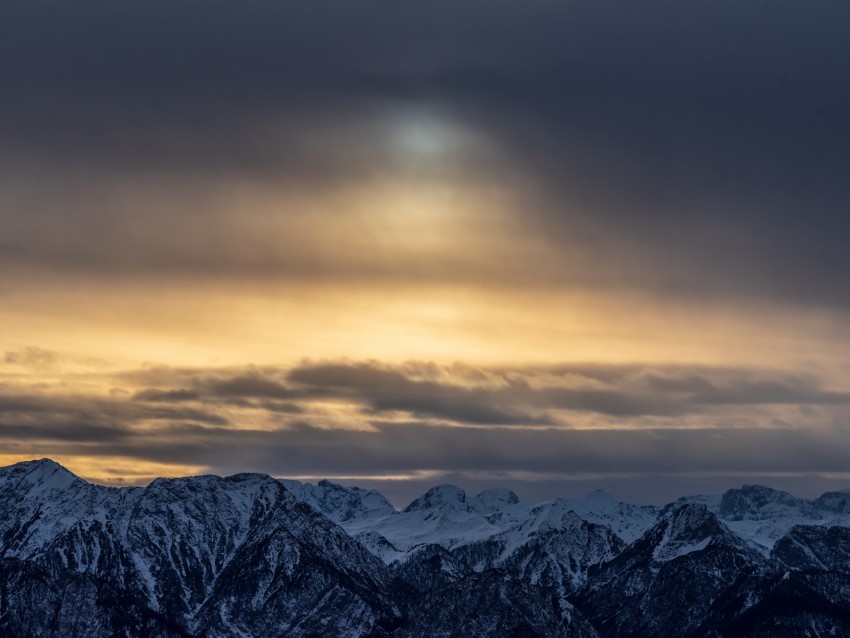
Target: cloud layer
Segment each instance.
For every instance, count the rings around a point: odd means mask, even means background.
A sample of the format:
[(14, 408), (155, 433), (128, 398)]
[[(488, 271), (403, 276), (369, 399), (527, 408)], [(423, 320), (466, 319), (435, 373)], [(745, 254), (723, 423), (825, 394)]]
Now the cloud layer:
[(477, 485), (530, 484), (550, 495), (592, 482), (628, 488), (632, 495), (650, 501), (667, 492), (671, 478), (687, 481), (696, 476), (763, 479), (794, 476), (813, 489), (830, 484), (828, 476), (844, 476), (847, 471), (850, 392), (828, 388), (823, 379), (773, 371), (704, 367), (595, 365), (530, 368), (488, 368), (415, 362), (393, 365), (371, 362), (308, 362), (294, 368), (180, 369), (156, 367), (110, 374), (99, 379), (110, 392), (63, 394), (59, 387), (24, 390), (7, 382), (0, 393), (0, 440), (8, 453), (25, 454), (47, 448), (60, 457), (87, 458), (92, 467), (118, 459), (134, 459), (148, 467), (188, 466), (224, 474), (251, 468), (285, 477), (341, 477), (358, 483), (393, 480), (398, 498), (410, 496), (425, 481), (453, 480)]

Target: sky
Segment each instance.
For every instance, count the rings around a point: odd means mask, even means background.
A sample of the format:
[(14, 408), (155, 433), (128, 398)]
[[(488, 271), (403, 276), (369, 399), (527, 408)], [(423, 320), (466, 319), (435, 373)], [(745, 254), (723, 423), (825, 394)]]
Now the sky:
[(577, 0), (312, 0), (204, 1), (8, 0), (0, 27), (0, 465), (49, 456), (88, 479), (111, 484), (143, 484), (158, 476), (254, 471), (306, 480), (323, 478), (380, 489), (400, 506), (434, 484), (451, 482), (471, 491), (499, 485), (532, 499), (579, 495), (600, 487), (633, 502), (662, 503), (678, 496), (760, 482), (804, 496), (850, 487), (850, 128), (850, 5), (843, 1), (719, 0), (713, 2)]

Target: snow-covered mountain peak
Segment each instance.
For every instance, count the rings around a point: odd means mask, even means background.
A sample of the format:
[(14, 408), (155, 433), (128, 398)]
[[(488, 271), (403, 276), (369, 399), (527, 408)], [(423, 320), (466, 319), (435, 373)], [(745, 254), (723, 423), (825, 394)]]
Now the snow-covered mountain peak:
[(622, 540), (629, 543), (640, 537), (655, 521), (658, 516), (660, 508), (652, 506), (642, 506), (619, 502), (610, 495), (602, 490), (598, 490), (583, 497), (574, 499), (556, 499), (549, 503), (573, 511), (586, 521), (609, 526)]
[(573, 527), (586, 521), (572, 509), (570, 501), (562, 499), (555, 500), (531, 507), (528, 511), (527, 519), (521, 523), (520, 529), (540, 531)]
[[(14, 635), (73, 636), (93, 618), (106, 624), (92, 638), (120, 635), (183, 636), (329, 636), (419, 638), (436, 635), (502, 636), (519, 635), (562, 636), (567, 616), (578, 637), (614, 636), (744, 635), (736, 618), (742, 614), (766, 613), (763, 635), (794, 636), (817, 620), (817, 635), (850, 635), (850, 620), (845, 624), (850, 578), (850, 517), (845, 512), (850, 492), (831, 492), (811, 501), (757, 485), (726, 493), (727, 509), (750, 518), (719, 520), (721, 497), (686, 497), (662, 509), (621, 503), (600, 489), (581, 498), (522, 504), (513, 492), (493, 488), (471, 497), (451, 484), (435, 487), (398, 513), (379, 492), (322, 481), (309, 485), (253, 473), (154, 480), (148, 487), (111, 488), (88, 483), (48, 459), (0, 468), (0, 588), (4, 593), (2, 622)], [(774, 632), (775, 609), (784, 609), (787, 594), (810, 606), (789, 620), (785, 632)], [(749, 539), (786, 530), (769, 557), (766, 544), (756, 552)], [(527, 622), (512, 633), (500, 632), (520, 612)], [(799, 525), (801, 511), (819, 516), (818, 525)], [(480, 616), (496, 604), (505, 608), (484, 625)], [(55, 632), (31, 623), (59, 618)], [(452, 632), (465, 612), (471, 624)], [(540, 624), (553, 608), (561, 614)], [(514, 603), (528, 599), (524, 612)]]
[(11, 479), (25, 480), (31, 489), (58, 490), (65, 490), (71, 487), (86, 483), (67, 469), (50, 459), (44, 459), (22, 462), (3, 469), (0, 478), (7, 480)]
[(348, 516), (340, 520), (343, 520), (356, 516), (367, 516), (371, 517), (388, 515), (396, 511), (390, 502), (377, 490), (365, 489), (358, 487), (348, 487), (323, 479), (318, 484), (315, 497), (327, 506), (323, 510), (331, 511), (335, 506), (344, 506), (348, 511)]
[(416, 499), (402, 511), (406, 513), (436, 508), (449, 508), (464, 511), (469, 511), (470, 507), (467, 501), (467, 497), (464, 491), (454, 485), (444, 484), (430, 489), (422, 496)]
[(810, 501), (803, 499), (797, 498), (786, 492), (759, 485), (745, 485), (738, 489), (731, 489), (724, 493), (720, 505), (720, 514), (722, 518), (733, 520), (758, 520), (796, 516), (817, 516), (815, 510)]
[(653, 560), (665, 562), (692, 552), (703, 550), (715, 539), (726, 539), (733, 537), (731, 533), (704, 504), (690, 503), (674, 507), (660, 517), (658, 522), (643, 538), (649, 537), (654, 544)]
[(397, 512), (391, 503), (378, 491), (356, 487), (349, 487), (337, 484), (325, 479), (319, 481), (317, 485), (282, 478), (279, 482), (298, 500), (304, 502), (336, 523), (340, 523), (367, 520), (375, 520)]
[(481, 492), (472, 499), (475, 505), (483, 511), (489, 512), (497, 510), (507, 506), (514, 505), (519, 503), (519, 498), (513, 491), (502, 488), (490, 488)]
[(50, 458), (41, 458), (17, 463), (7, 467), (2, 468), (2, 472), (13, 472), (22, 470), (28, 472), (38, 469), (43, 469), (48, 471), (63, 470), (69, 473), (71, 472)]
[(156, 499), (158, 494), (177, 496), (183, 504), (192, 501), (196, 503), (205, 502), (208, 508), (222, 507), (219, 495), (225, 495), (239, 508), (251, 504), (255, 501), (263, 501), (267, 503), (282, 498), (293, 498), (280, 487), (276, 480), (265, 474), (253, 473), (242, 473), (224, 477), (209, 475), (202, 475), (179, 478), (157, 478), (144, 489), (146, 500)]
[(712, 533), (718, 531), (722, 531), (721, 525), (715, 516), (710, 511), (706, 505), (698, 503), (690, 503), (674, 507), (660, 519), (668, 522), (669, 535), (673, 538), (690, 537), (696, 534)]
[[(468, 499), (464, 491), (453, 485), (440, 485), (430, 490), (414, 501), (405, 509), (376, 519), (362, 519), (343, 522), (342, 526), (351, 534), (359, 537), (364, 532), (374, 532), (380, 535), (399, 551), (406, 552), (420, 544), (436, 544), (450, 548), (492, 536), (503, 529), (501, 522), (497, 525), (475, 507), (475, 497)], [(380, 556), (385, 559), (394, 554), (381, 551)], [(510, 522), (516, 520), (509, 517)]]
[(839, 491), (831, 491), (823, 494), (814, 501), (814, 506), (820, 510), (831, 513), (838, 514), (850, 514), (850, 491), (845, 490)]

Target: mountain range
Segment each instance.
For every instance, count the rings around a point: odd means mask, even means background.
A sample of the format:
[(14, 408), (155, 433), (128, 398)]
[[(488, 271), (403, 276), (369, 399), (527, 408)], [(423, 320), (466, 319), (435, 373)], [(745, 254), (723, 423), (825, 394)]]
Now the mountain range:
[(49, 459), (0, 467), (0, 638), (57, 637), (293, 638), (304, 637), (396, 638), (431, 637), (605, 637), (850, 636), (850, 492), (829, 492), (811, 501), (763, 486), (744, 486), (722, 494), (684, 497), (663, 507), (623, 504), (600, 490), (578, 499), (525, 503), (509, 490), (491, 489), (473, 496), (452, 485), (436, 486), (398, 512), (379, 492), (322, 481), (316, 485), (255, 474), (158, 479), (145, 487), (108, 487), (87, 482)]

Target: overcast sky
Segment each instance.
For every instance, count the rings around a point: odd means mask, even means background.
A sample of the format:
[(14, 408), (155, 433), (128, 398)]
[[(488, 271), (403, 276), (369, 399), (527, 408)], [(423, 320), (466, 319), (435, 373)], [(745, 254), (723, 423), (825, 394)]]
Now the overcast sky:
[(850, 69), (847, 2), (736, 1), (686, 2), (448, 0), (178, 1), (10, 0), (0, 23), (0, 465), (47, 455), (95, 481), (144, 483), (155, 476), (249, 471), (377, 486), (400, 505), (430, 485), (449, 481), (472, 490), (500, 484), (531, 498), (579, 494), (599, 487), (641, 503), (757, 482), (808, 495), (850, 486)]

